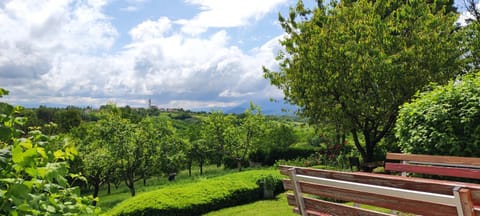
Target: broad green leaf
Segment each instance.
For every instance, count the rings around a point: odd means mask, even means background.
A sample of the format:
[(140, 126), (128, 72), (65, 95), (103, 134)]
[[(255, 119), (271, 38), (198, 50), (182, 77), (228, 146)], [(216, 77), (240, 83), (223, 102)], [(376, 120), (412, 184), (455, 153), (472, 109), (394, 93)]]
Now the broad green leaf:
[(37, 147), (36, 150), (37, 148), (37, 153), (40, 154), (41, 157), (45, 159), (49, 158), (48, 157), (45, 151), (45, 148), (41, 147)]
[(57, 159), (65, 159), (64, 154), (65, 153), (61, 150), (58, 150), (54, 152), (54, 157)]
[(26, 149), (31, 149), (33, 146), (32, 142), (30, 141), (32, 140), (27, 139), (29, 140), (23, 140), (20, 144), (20, 146), (24, 147)]
[(23, 151), (22, 147), (19, 145), (15, 145), (12, 151), (12, 159), (14, 163), (19, 164), (22, 162), (23, 162), (24, 158)]
[(20, 184), (14, 184), (8, 189), (9, 193), (10, 193), (15, 197), (20, 199), (24, 199), (28, 198), (29, 189), (26, 185)]

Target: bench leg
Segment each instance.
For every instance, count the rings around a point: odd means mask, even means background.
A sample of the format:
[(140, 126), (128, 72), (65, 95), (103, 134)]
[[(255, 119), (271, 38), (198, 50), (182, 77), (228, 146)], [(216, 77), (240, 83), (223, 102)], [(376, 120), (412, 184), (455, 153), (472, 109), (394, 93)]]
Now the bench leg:
[(303, 197), (303, 193), (301, 191), (300, 185), (296, 177), (296, 168), (291, 168), (288, 170), (289, 176), (293, 184), (294, 190), (293, 190), (297, 204), (297, 206), (302, 216), (307, 216), (307, 211), (306, 213), (305, 205)]
[(470, 190), (468, 189), (457, 186), (453, 189), (454, 195), (456, 199), (457, 205), (456, 203), (457, 209), (457, 214), (460, 216), (474, 216), (476, 215), (474, 211), (474, 206), (471, 195)]

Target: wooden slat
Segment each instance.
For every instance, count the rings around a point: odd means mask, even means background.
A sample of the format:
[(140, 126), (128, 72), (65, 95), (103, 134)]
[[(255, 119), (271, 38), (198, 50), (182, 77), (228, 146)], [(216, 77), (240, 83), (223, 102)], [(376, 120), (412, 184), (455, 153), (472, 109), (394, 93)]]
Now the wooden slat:
[(461, 168), (455, 167), (446, 167), (432, 166), (428, 166), (409, 164), (389, 163), (385, 163), (385, 170), (403, 172), (407, 172), (425, 174), (444, 176), (458, 177), (476, 179), (480, 179), (480, 169)]
[(427, 162), (443, 164), (452, 164), (468, 166), (476, 166), (480, 167), (480, 158), (468, 157), (445, 156), (430, 155), (412, 154), (391, 153), (387, 153), (386, 157), (388, 161), (389, 160), (401, 160), (423, 162)]
[[(471, 189), (472, 197), (473, 200), (476, 205), (480, 205), (480, 185), (468, 183), (438, 180), (419, 178), (409, 177), (405, 177), (390, 175), (359, 172), (342, 172), (298, 167), (297, 172), (298, 174), (333, 179), (369, 184), (399, 188), (405, 189), (422, 191), (434, 193), (438, 193), (448, 195), (453, 195), (452, 192), (455, 187), (458, 186)], [(283, 174), (288, 176), (287, 171), (292, 166), (281, 166), (279, 171)], [(284, 182), (285, 189), (292, 189), (288, 182)]]
[[(359, 215), (366, 216), (391, 216), (391, 214), (382, 213), (360, 208), (337, 203), (330, 202), (311, 198), (303, 198), (307, 209), (309, 208), (308, 215), (324, 215), (347, 216), (355, 216)], [(287, 195), (288, 201), (290, 205), (295, 203), (295, 197), (292, 195)]]
[(361, 193), (371, 194), (382, 195), (388, 194), (389, 197), (396, 197), (413, 201), (423, 201), (428, 200), (429, 203), (432, 203), (446, 205), (455, 205), (457, 199), (452, 195), (447, 195), (435, 193), (431, 193), (422, 191), (410, 190), (375, 185), (369, 184), (359, 183), (346, 181), (336, 180), (325, 178), (314, 177), (303, 175), (297, 175), (296, 177), (297, 181), (301, 181), (324, 186), (340, 188)]
[(381, 207), (411, 213), (425, 215), (431, 215), (433, 209), (436, 211), (435, 215), (442, 216), (447, 216), (456, 215), (457, 211), (455, 206), (450, 206), (420, 201), (416, 201), (385, 195), (372, 194), (333, 187), (302, 182), (300, 183), (303, 192), (310, 194), (333, 199), (347, 201)]

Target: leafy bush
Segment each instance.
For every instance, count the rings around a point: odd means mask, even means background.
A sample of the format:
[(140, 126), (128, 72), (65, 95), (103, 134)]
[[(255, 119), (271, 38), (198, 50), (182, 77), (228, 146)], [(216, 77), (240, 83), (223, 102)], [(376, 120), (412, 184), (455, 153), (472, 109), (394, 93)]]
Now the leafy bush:
[[(68, 161), (73, 159), (76, 154), (76, 149), (66, 141), (57, 136), (48, 136), (43, 134), (38, 130), (33, 130), (25, 135), (23, 131), (17, 129), (28, 120), (17, 116), (22, 107), (14, 107), (1, 102), (0, 115), (0, 215), (83, 215), (94, 214), (99, 210), (90, 205), (92, 201), (91, 197), (81, 197), (79, 188), (70, 186), (66, 177), (70, 177), (74, 179), (81, 176), (69, 173), (69, 166)], [(0, 98), (8, 92), (0, 88)]]
[[(315, 148), (298, 148), (290, 147), (288, 148), (274, 148), (272, 149), (263, 156), (259, 156), (257, 155), (255, 156), (259, 158), (263, 157), (264, 159), (263, 164), (269, 166), (273, 165), (276, 161), (281, 160), (292, 160), (298, 158), (305, 158), (317, 152)], [(256, 153), (259, 154), (261, 153)]]
[[(215, 210), (247, 203), (261, 199), (261, 193), (259, 186), (256, 183), (261, 177), (270, 174), (274, 176), (281, 176), (277, 170), (256, 170), (252, 171), (247, 171), (209, 179), (194, 183), (173, 186), (141, 194), (131, 198), (119, 204), (110, 211), (107, 215), (200, 215)], [(281, 184), (279, 179), (277, 185)]]
[(434, 87), (432, 91), (417, 94), (415, 99), (410, 103), (405, 104), (400, 110), (395, 130), (402, 151), (412, 153), (442, 155), (471, 156), (480, 156), (480, 80), (479, 73), (475, 75), (466, 75), (461, 80), (453, 81), (444, 86)]

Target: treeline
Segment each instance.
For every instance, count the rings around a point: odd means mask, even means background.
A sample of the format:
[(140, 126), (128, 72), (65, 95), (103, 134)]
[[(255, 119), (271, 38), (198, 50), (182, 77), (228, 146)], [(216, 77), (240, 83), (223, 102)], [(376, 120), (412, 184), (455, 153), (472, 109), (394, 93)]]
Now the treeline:
[(80, 173), (86, 177), (88, 184), (76, 182), (85, 191), (97, 197), (100, 189), (104, 184), (109, 194), (111, 187), (125, 183), (130, 190), (131, 195), (135, 196), (135, 182), (142, 181), (145, 185), (150, 177), (168, 176), (185, 169), (191, 174), (192, 169), (198, 169), (201, 175), (205, 165), (212, 164), (238, 170), (251, 165), (272, 165), (278, 160), (285, 160), (306, 157), (318, 152), (321, 143), (330, 142), (324, 137), (318, 136), (315, 130), (301, 121), (295, 121), (290, 117), (266, 116), (262, 114), (261, 108), (253, 104), (242, 114), (225, 114), (221, 112), (208, 113), (179, 110), (168, 112), (152, 108), (142, 108), (118, 107), (112, 103), (96, 109), (71, 107), (61, 108), (51, 108), (42, 106), (38, 108), (21, 110), (18, 115), (24, 117), (26, 121), (21, 130), (28, 131), (36, 128), (49, 135), (62, 136), (76, 147), (78, 155), (70, 164), (71, 173)]

